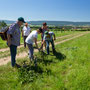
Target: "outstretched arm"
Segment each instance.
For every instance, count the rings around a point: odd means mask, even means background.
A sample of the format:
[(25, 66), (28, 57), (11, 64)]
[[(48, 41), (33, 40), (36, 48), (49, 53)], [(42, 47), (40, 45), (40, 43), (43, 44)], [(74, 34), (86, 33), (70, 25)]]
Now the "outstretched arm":
[(54, 33), (54, 40), (56, 40), (56, 37)]
[(43, 40), (41, 45), (40, 49), (42, 49), (43, 45), (45, 41), (46, 40)]
[(34, 38), (35, 42), (35, 44), (38, 50), (37, 38)]

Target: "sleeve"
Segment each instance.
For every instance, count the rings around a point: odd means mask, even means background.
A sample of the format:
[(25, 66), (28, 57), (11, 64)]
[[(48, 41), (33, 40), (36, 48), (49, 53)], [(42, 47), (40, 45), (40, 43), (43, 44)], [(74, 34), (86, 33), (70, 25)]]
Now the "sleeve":
[(37, 38), (37, 35), (34, 35), (34, 38)]
[(15, 29), (15, 25), (11, 25), (13, 26), (10, 26), (8, 32), (7, 30), (7, 34), (12, 35), (14, 33)]
[(56, 35), (53, 33), (52, 31), (52, 35)]

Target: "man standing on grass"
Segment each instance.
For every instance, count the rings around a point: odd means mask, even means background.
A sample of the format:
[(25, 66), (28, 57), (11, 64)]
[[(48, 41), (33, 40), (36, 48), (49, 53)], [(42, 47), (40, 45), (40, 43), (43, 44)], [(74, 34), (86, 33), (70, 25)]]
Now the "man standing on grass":
[(46, 41), (46, 48), (48, 56), (49, 54), (49, 43), (51, 43), (52, 47), (53, 54), (55, 52), (54, 41), (53, 42), (53, 37), (54, 35), (54, 40), (56, 40), (55, 34), (52, 32), (45, 31), (45, 33), (41, 47), (41, 49), (43, 45)]
[(39, 29), (32, 31), (26, 39), (26, 41), (25, 41), (28, 47), (29, 51), (29, 57), (31, 61), (34, 59), (33, 52), (34, 51), (33, 48), (33, 44), (35, 41), (35, 44), (38, 50), (39, 50), (37, 42), (37, 38), (38, 34), (42, 33), (42, 29), (40, 27)]
[(28, 23), (25, 23), (25, 25), (22, 30), (22, 35), (24, 39), (24, 48), (26, 48), (26, 42), (25, 41), (29, 34), (30, 34), (31, 30), (29, 26), (28, 27)]
[(17, 19), (19, 20), (18, 21), (10, 26), (8, 31), (7, 32), (7, 36), (8, 40), (7, 38), (7, 43), (10, 48), (11, 58), (11, 63), (12, 67), (17, 66), (19, 65), (17, 63), (16, 65), (16, 60), (17, 46), (21, 45), (20, 44), (20, 34), (21, 34), (20, 30), (21, 24), (22, 26), (24, 22), (25, 23), (24, 19), (25, 18), (21, 17)]

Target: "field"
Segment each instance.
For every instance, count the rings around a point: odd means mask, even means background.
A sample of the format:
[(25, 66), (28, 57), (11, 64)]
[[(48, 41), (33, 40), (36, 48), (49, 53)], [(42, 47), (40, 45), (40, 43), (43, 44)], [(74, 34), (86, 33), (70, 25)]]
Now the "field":
[[(30, 66), (29, 62), (30, 62), (27, 56), (23, 57), (17, 58), (17, 63), (22, 66), (26, 65), (25, 66), (27, 67), (21, 67), (20, 69), (14, 68), (11, 67), (10, 62), (8, 64), (0, 66), (0, 90), (90, 90), (90, 54), (89, 56), (90, 50), (90, 41), (88, 37), (90, 37), (90, 33), (66, 42), (60, 44), (56, 44), (55, 47), (56, 47), (56, 51), (54, 55), (53, 54), (51, 48), (50, 51), (50, 55), (43, 54), (42, 52), (35, 52), (35, 54), (37, 57), (37, 62), (38, 66), (36, 68), (32, 63)], [(57, 39), (55, 43), (56, 43), (68, 38), (71, 38), (75, 35), (73, 34), (77, 35), (83, 32), (77, 32), (67, 31), (65, 32), (56, 32), (54, 33), (58, 36), (57, 37), (68, 35), (73, 35), (71, 36), (58, 39)], [(10, 55), (9, 51), (7, 50), (8, 51), (0, 52), (0, 59), (2, 59), (5, 57), (9, 57)], [(22, 47), (18, 49), (18, 54), (21, 53), (23, 53), (25, 51), (27, 54), (28, 50), (27, 48), (26, 50)], [(7, 47), (4, 41), (4, 44), (3, 41), (0, 40), (0, 46), (4, 46), (1, 48), (5, 48)], [(40, 40), (40, 36), (39, 35), (38, 40)], [(23, 40), (21, 40), (21, 43), (23, 43)]]

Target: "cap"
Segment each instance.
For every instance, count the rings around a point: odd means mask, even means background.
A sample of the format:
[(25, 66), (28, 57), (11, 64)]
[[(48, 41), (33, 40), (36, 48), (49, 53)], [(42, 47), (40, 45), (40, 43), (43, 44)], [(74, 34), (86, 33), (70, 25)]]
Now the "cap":
[(48, 34), (48, 31), (45, 31), (45, 34)]
[(18, 21), (22, 21), (24, 24), (25, 22), (23, 17), (19, 17), (18, 20)]

